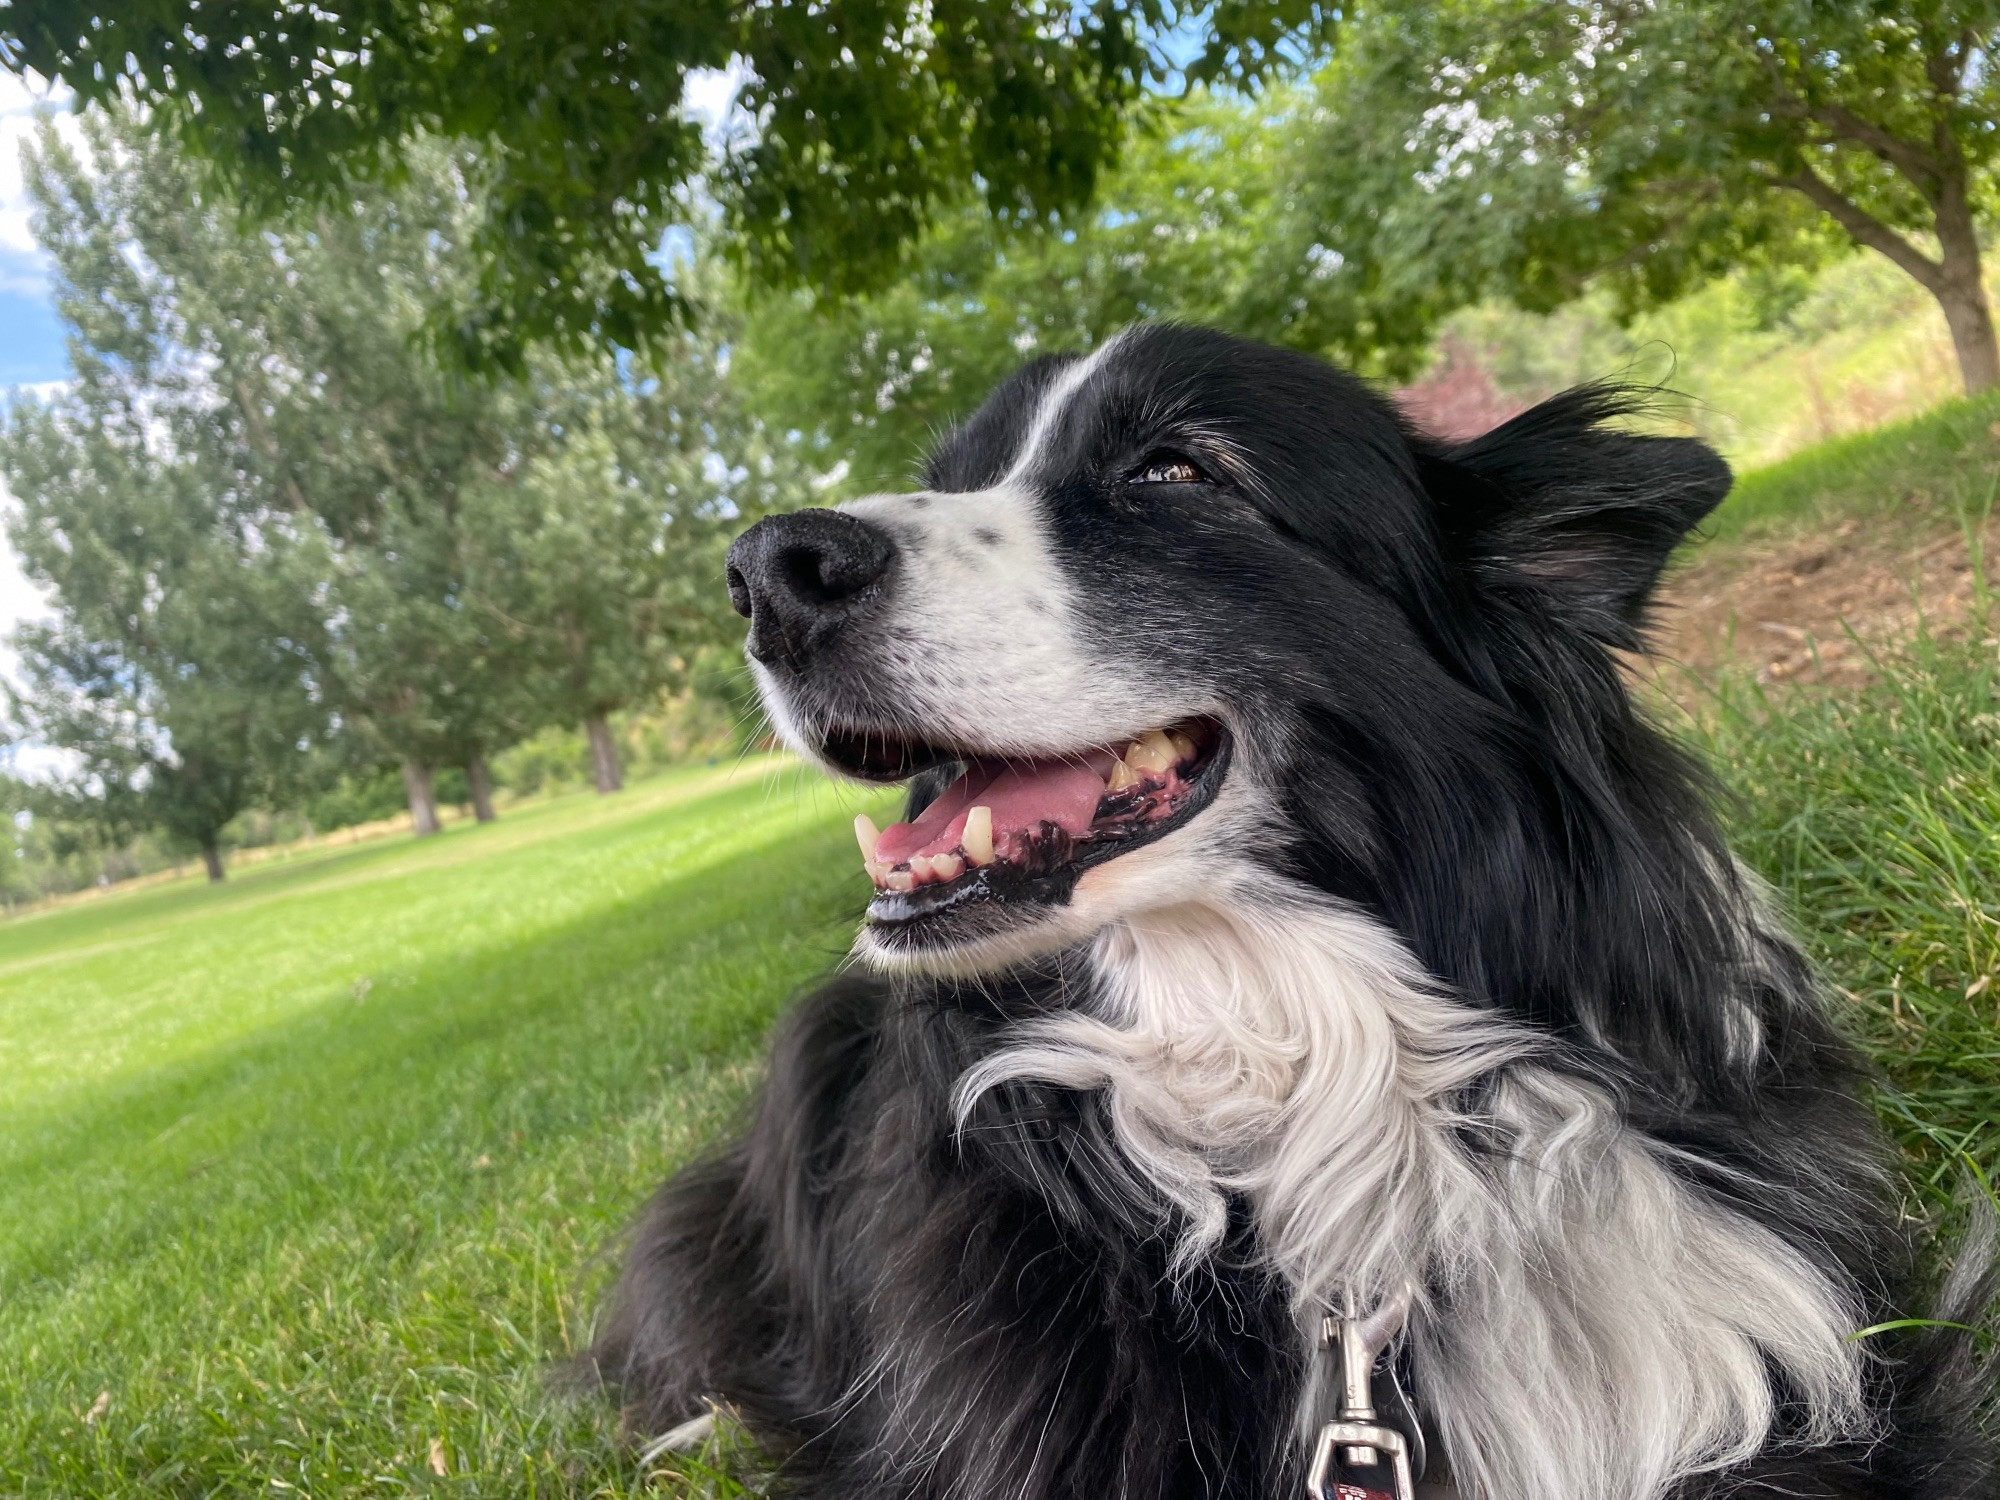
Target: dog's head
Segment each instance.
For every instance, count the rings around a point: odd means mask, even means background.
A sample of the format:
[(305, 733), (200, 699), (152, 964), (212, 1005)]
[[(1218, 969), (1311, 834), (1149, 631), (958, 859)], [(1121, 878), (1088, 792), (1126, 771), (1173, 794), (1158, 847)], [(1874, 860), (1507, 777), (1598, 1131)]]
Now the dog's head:
[(1451, 448), (1415, 434), (1377, 394), (1322, 361), (1171, 325), (1131, 330), (1084, 359), (1043, 359), (1012, 376), (931, 457), (923, 490), (764, 520), (731, 550), (728, 579), (766, 704), (786, 741), (840, 775), (912, 785), (910, 819), (863, 843), (876, 889), (862, 948), (878, 959), (966, 973), (1077, 942), (1133, 911), (1194, 898), (1250, 861), (1391, 913), (1419, 865), (1450, 862), (1467, 820), (1532, 817), (1542, 756), (1576, 759), (1587, 781), (1622, 751), (1600, 741), (1627, 710), (1609, 649), (1634, 645), (1647, 596), (1675, 543), (1728, 489), (1727, 468), (1700, 444), (1608, 429), (1616, 403), (1600, 391), (1562, 396), (1473, 443)]

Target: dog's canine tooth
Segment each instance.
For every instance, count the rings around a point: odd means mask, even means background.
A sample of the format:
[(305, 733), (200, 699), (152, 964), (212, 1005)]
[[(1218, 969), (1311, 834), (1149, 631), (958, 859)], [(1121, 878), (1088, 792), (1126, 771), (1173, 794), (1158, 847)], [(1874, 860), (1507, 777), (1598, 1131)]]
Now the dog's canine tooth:
[(974, 866), (991, 865), (995, 857), (991, 807), (979, 804), (968, 811), (961, 841), (967, 861)]
[(865, 814), (857, 814), (854, 821), (854, 831), (866, 864), (872, 864), (875, 859), (875, 851), (880, 838), (880, 831), (871, 819)]
[(1151, 730), (1132, 743), (1125, 753), (1122, 762), (1138, 773), (1163, 773), (1173, 767), (1180, 757), (1174, 745), (1163, 731)]
[(1107, 782), (1107, 790), (1113, 794), (1140, 785), (1140, 777), (1126, 761), (1122, 759), (1114, 764)]

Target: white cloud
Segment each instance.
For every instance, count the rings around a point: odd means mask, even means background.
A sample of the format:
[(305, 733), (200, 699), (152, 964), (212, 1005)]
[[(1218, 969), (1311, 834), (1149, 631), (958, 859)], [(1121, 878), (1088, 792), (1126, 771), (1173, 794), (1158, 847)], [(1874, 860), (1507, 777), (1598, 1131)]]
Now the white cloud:
[(39, 299), (49, 294), (49, 284), (46, 260), (37, 252), (23, 252), (8, 246), (0, 246), (0, 294)]
[[(43, 588), (27, 577), (4, 531), (0, 531), (0, 676), (11, 680), (15, 664), (14, 654), (6, 642), (19, 624), (29, 621), (47, 619), (53, 614), (49, 599)], [(16, 508), (16, 501), (4, 478), (0, 475), (0, 516), (11, 517)]]
[[(34, 241), (30, 224), (31, 209), (22, 174), (22, 147), (33, 138), (38, 120), (52, 117), (66, 138), (79, 139), (76, 119), (70, 108), (73, 95), (64, 87), (52, 87), (32, 72), (24, 77), (0, 69), (0, 288), (37, 293), (46, 288), (45, 261)], [(27, 278), (34, 278), (30, 287), (14, 284)]]
[[(27, 397), (45, 404), (54, 400), (69, 387), (71, 381), (64, 379), (19, 383), (7, 388), (7, 394), (12, 397)], [(0, 476), (0, 504), (6, 503), (9, 499), (4, 478)], [(0, 537), (0, 545), (4, 545), (4, 537)]]
[[(0, 531), (0, 680), (16, 683), (19, 662), (10, 642), (15, 628), (24, 622), (48, 619), (53, 613), (46, 591), (27, 577), (4, 531)], [(29, 740), (0, 745), (0, 766), (28, 780), (49, 780), (74, 771), (78, 763), (74, 753)], [(0, 515), (11, 515), (16, 504), (4, 478), (0, 476)]]

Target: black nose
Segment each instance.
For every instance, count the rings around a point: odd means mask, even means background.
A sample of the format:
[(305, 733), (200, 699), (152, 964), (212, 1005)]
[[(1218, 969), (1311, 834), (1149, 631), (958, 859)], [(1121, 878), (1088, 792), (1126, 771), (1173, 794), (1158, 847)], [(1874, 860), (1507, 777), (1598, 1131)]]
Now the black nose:
[(815, 509), (762, 519), (732, 543), (725, 563), (731, 601), (737, 612), (753, 621), (747, 644), (750, 655), (762, 664), (800, 670), (875, 596), (896, 552), (883, 532), (841, 511)]

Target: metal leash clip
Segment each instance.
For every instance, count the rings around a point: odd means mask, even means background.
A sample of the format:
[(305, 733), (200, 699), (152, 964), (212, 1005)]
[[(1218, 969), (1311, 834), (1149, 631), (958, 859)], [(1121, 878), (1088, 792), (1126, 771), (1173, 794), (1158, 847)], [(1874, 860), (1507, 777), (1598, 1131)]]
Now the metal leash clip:
[(1351, 1290), (1345, 1296), (1343, 1314), (1327, 1314), (1322, 1323), (1322, 1346), (1335, 1356), (1339, 1366), (1342, 1403), (1336, 1417), (1324, 1425), (1316, 1442), (1307, 1485), (1312, 1500), (1355, 1500), (1380, 1492), (1336, 1479), (1337, 1468), (1377, 1469), (1386, 1461), (1393, 1474), (1395, 1500), (1415, 1500), (1415, 1480), (1425, 1465), (1420, 1431), (1410, 1435), (1380, 1420), (1374, 1404), (1373, 1379), (1378, 1358), (1402, 1328), (1414, 1299), (1414, 1288), (1406, 1286), (1366, 1317), (1357, 1316)]

